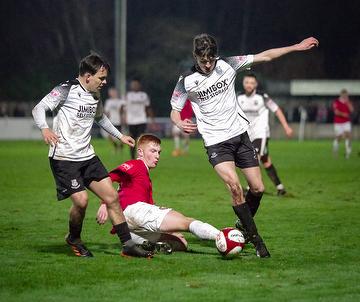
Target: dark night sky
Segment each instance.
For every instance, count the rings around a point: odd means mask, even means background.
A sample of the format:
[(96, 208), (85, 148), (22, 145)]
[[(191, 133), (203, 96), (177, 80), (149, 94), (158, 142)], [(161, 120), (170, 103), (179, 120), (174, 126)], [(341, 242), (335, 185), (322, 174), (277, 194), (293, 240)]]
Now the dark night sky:
[[(255, 53), (269, 48), (283, 46), (295, 43), (309, 36), (316, 36), (320, 41), (320, 47), (309, 54), (291, 55), (258, 70), (268, 78), (283, 80), (294, 78), (360, 78), (360, 1), (352, 0), (335, 1), (315, 0), (311, 1), (269, 0), (226, 0), (222, 1), (210, 0), (128, 0), (128, 77), (136, 75), (141, 77), (152, 94), (160, 98), (164, 98), (170, 95), (178, 75), (180, 67), (184, 62), (191, 61), (191, 39), (193, 35), (202, 32), (209, 32), (218, 39), (221, 54), (228, 55)], [(2, 0), (0, 4), (2, 46), (0, 50), (2, 79), (8, 79), (0, 84), (0, 98), (17, 99), (40, 97), (58, 82), (76, 75), (78, 58), (87, 54), (90, 49), (95, 49), (104, 54), (112, 64), (114, 60), (113, 0), (77, 0), (55, 1), (48, 0), (16, 1)], [(248, 30), (244, 32), (244, 24), (248, 24)]]

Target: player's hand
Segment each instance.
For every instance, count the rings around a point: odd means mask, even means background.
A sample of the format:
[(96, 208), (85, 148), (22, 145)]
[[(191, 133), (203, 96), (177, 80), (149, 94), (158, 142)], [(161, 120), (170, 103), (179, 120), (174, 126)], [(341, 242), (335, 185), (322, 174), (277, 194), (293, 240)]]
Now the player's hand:
[(41, 131), (43, 138), (46, 144), (51, 144), (49, 145), (55, 146), (59, 141), (59, 136), (54, 133), (51, 129), (47, 128), (43, 128)]
[(181, 130), (186, 133), (190, 133), (188, 134), (194, 133), (197, 129), (197, 124), (193, 123), (190, 119), (183, 119), (185, 120), (181, 120), (176, 126)]
[(123, 135), (120, 140), (121, 140), (121, 142), (130, 146), (130, 147), (134, 147), (135, 145), (135, 141), (132, 137), (124, 135)]
[(297, 44), (296, 45), (297, 50), (301, 51), (308, 50), (316, 46), (316, 48), (319, 44), (319, 42), (316, 38), (312, 37), (311, 37), (304, 39), (304, 40)]
[(101, 225), (105, 224), (108, 218), (108, 214), (106, 205), (105, 204), (101, 204), (98, 210), (96, 218), (97, 223)]
[(293, 136), (293, 129), (291, 127), (287, 127), (284, 129), (285, 131), (286, 136), (290, 138), (291, 137)]

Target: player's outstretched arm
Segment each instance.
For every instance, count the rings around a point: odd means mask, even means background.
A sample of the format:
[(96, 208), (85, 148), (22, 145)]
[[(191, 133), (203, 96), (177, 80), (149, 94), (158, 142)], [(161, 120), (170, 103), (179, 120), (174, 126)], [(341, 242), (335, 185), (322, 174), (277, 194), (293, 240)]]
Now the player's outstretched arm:
[(188, 119), (181, 120), (180, 112), (176, 110), (173, 109), (170, 116), (173, 123), (181, 130), (186, 133), (194, 133), (197, 129), (197, 125), (190, 120)]
[(284, 130), (287, 137), (292, 137), (293, 133), (293, 130), (288, 124), (285, 116), (280, 108), (279, 107), (275, 113), (281, 124)]
[(254, 59), (253, 64), (256, 64), (268, 62), (287, 54), (292, 52), (299, 51), (304, 51), (312, 49), (314, 47), (319, 45), (319, 41), (315, 38), (314, 37), (310, 37), (305, 39), (299, 43), (289, 46), (285, 47), (277, 48), (270, 49), (254, 55)]

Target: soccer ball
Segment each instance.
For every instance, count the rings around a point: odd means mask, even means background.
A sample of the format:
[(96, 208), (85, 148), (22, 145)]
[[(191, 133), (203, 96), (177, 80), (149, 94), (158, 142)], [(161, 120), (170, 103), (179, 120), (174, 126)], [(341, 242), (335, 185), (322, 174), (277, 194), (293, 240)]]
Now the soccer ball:
[(216, 246), (220, 254), (225, 257), (230, 258), (241, 252), (245, 244), (245, 239), (242, 233), (238, 229), (230, 227), (229, 227), (222, 229), (216, 238)]

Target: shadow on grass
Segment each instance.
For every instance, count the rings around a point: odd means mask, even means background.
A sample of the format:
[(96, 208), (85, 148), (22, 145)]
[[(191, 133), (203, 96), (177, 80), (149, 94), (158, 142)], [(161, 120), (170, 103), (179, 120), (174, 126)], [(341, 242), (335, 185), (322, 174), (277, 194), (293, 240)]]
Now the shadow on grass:
[[(37, 251), (41, 253), (56, 254), (62, 254), (70, 256), (74, 256), (74, 254), (70, 246), (65, 243), (63, 244), (55, 244), (38, 246), (36, 247)], [(121, 248), (120, 244), (115, 244), (93, 243), (86, 244), (86, 245), (89, 249), (91, 252), (107, 254), (112, 255), (119, 255)]]

